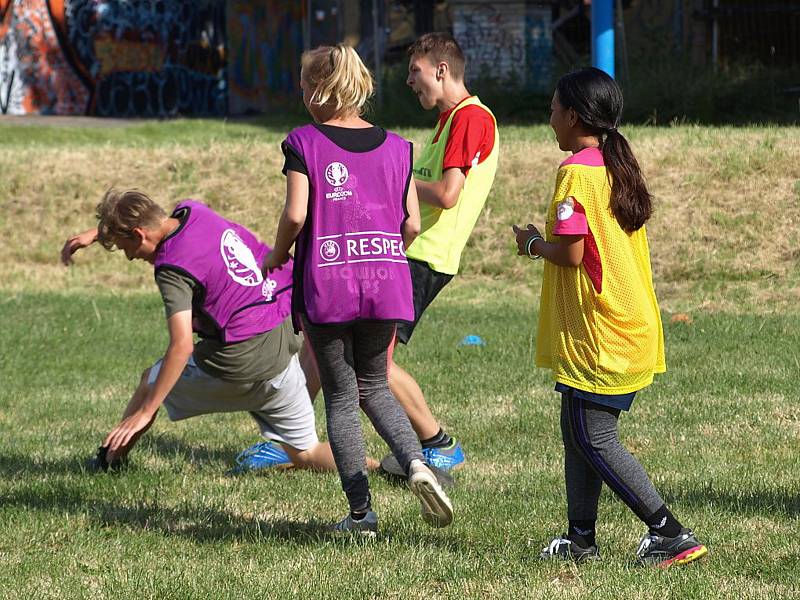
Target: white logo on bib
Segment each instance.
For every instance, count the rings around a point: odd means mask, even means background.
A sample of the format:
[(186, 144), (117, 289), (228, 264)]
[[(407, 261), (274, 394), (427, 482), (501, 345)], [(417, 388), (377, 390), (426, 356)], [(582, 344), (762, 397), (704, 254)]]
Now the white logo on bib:
[(263, 281), (263, 275), (251, 249), (242, 240), (233, 229), (226, 229), (221, 236), (220, 245), (220, 251), (227, 268), (228, 274), (236, 283), (249, 287), (260, 285)]
[(326, 179), (329, 184), (336, 187), (341, 186), (348, 180), (349, 172), (346, 166), (340, 162), (332, 162), (326, 167), (325, 174)]
[(277, 286), (277, 282), (268, 277), (263, 281), (261, 292), (264, 297), (266, 301), (271, 301), (273, 297), (273, 293)]
[(328, 261), (334, 261), (339, 257), (340, 253), (340, 248), (338, 243), (333, 240), (327, 240), (321, 244), (320, 249), (320, 254), (323, 260)]

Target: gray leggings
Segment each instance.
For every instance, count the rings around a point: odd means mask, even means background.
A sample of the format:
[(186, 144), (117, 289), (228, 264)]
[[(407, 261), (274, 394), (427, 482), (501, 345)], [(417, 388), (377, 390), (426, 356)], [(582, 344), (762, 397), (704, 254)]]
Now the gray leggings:
[(351, 511), (362, 511), (370, 505), (370, 497), (366, 466), (366, 453), (359, 415), (359, 404), (406, 472), (412, 459), (423, 459), (420, 443), (405, 412), (389, 389), (387, 373), (389, 354), (395, 333), (395, 323), (360, 321), (345, 325), (313, 325), (303, 316), (303, 329), (316, 357), (326, 406), (328, 436), (343, 488), (348, 500)]
[(599, 496), (604, 481), (624, 503), (644, 522), (665, 504), (641, 465), (619, 441), (617, 427), (620, 410), (574, 397), (571, 391), (562, 394), (561, 417), (561, 427), (565, 450), (565, 474), (569, 520), (596, 520)]

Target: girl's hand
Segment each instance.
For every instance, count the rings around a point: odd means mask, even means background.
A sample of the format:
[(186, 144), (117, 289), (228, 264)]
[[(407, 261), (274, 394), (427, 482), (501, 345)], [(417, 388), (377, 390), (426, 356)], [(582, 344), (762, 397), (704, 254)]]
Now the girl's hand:
[(269, 272), (275, 269), (280, 269), (289, 259), (288, 252), (282, 256), (277, 255), (273, 249), (266, 257), (262, 266), (262, 275), (267, 276)]
[(528, 224), (526, 229), (522, 229), (516, 225), (512, 225), (512, 229), (515, 234), (516, 241), (518, 248), (518, 255), (525, 256), (526, 254), (525, 250), (527, 242), (530, 238), (536, 236), (543, 237), (537, 228), (533, 224)]

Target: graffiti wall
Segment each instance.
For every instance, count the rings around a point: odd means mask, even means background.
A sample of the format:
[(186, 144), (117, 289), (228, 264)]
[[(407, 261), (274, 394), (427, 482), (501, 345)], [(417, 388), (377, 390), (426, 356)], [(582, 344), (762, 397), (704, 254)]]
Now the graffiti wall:
[(227, 0), (227, 19), (229, 107), (230, 114), (241, 114), (249, 112), (264, 112), (275, 106), (291, 102), (296, 103), (300, 92), (299, 81), (299, 58), (303, 50), (303, 23), (305, 16), (304, 3), (293, 0)]
[(526, 1), (482, 2), (463, 0), (450, 3), (453, 9), (453, 34), (463, 49), (467, 60), (467, 78), (483, 78), (501, 81), (513, 81), (526, 88), (549, 89), (553, 57), (552, 48), (551, 15), (549, 7), (528, 6)]
[(44, 0), (0, 0), (0, 84), (0, 110), (5, 114), (21, 114), (35, 112), (46, 114), (83, 114), (87, 109), (91, 95), (91, 86), (80, 77), (61, 48), (48, 3)]
[(227, 114), (227, 86), (225, 44), (225, 0), (0, 0), (0, 107), (4, 113), (79, 114), (125, 117), (135, 116), (222, 115)]

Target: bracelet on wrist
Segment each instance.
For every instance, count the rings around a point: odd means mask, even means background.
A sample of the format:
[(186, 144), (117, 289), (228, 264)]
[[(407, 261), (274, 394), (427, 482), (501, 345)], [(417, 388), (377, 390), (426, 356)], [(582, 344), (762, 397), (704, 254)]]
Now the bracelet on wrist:
[(540, 235), (532, 235), (527, 241), (525, 247), (525, 251), (528, 258), (532, 260), (538, 260), (542, 258), (542, 256), (532, 253), (532, 248), (534, 243), (538, 240), (543, 240), (544, 238)]

